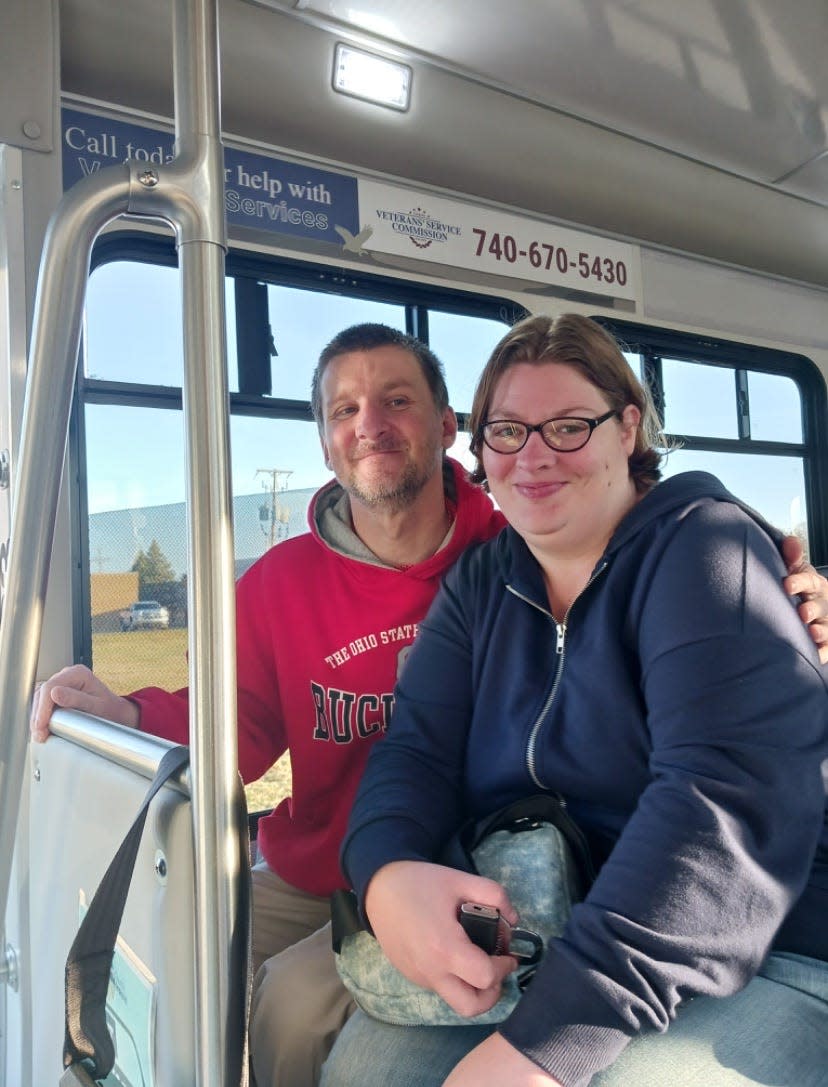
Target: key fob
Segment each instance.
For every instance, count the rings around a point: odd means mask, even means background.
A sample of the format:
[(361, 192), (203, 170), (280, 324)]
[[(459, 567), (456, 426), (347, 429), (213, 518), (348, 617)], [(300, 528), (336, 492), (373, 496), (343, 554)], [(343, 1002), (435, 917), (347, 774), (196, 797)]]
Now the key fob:
[[(543, 952), (543, 940), (540, 935), (529, 930), (511, 926), (501, 915), (497, 909), (480, 903), (466, 902), (460, 905), (458, 918), (470, 940), (490, 955), (512, 955), (522, 965), (531, 965), (539, 961)], [(520, 944), (529, 945), (522, 948)]]

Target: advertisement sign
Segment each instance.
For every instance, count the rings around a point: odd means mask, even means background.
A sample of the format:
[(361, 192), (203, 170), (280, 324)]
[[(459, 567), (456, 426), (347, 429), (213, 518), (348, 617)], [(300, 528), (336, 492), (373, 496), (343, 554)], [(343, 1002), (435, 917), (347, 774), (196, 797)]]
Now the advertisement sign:
[(540, 283), (547, 283), (616, 298), (634, 299), (638, 296), (639, 247), (524, 217), (369, 180), (359, 180), (359, 207), (363, 250), (409, 257)]
[[(272, 157), (225, 147), (225, 206), (228, 224), (281, 234), (341, 244), (344, 230), (350, 236), (358, 231), (357, 182), (353, 177)], [(174, 140), (172, 133), (64, 107), (62, 114), (63, 170), (64, 189), (105, 166), (122, 163), (129, 159), (152, 165), (162, 166), (172, 161)]]
[[(380, 265), (406, 267), (413, 260), (472, 270), (487, 275), (512, 278), (524, 284), (549, 285), (616, 299), (635, 300), (639, 297), (640, 254), (637, 246), (500, 210), (336, 172), (256, 153), (225, 147), (225, 206), (228, 225), (327, 243), (336, 253), (349, 257), (370, 258)], [(63, 111), (63, 169), (64, 189), (105, 166), (132, 160), (162, 167), (173, 159), (173, 133), (65, 107)]]

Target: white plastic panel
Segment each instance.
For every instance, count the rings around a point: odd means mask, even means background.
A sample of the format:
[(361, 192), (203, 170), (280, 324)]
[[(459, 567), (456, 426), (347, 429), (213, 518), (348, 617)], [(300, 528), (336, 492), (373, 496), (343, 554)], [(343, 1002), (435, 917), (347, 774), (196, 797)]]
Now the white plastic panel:
[[(148, 778), (58, 736), (33, 750), (31, 801), (31, 971), (36, 1044), (33, 1049), (33, 1084), (57, 1083), (61, 1072), (64, 1029), (64, 970), (67, 954), (78, 929), (83, 900), (90, 902), (100, 880), (132, 822), (150, 785)], [(144, 1013), (139, 998), (141, 975), (156, 980), (148, 983), (154, 1003), (151, 1019), (154, 1032), (151, 1047), (155, 1054), (155, 1087), (189, 1087), (195, 1083), (194, 972), (193, 939), (194, 911), (194, 869), (189, 799), (168, 785), (154, 800), (147, 818), (120, 933), (133, 958), (131, 978), (118, 986), (132, 991), (127, 1000), (134, 1021), (119, 1025), (118, 1063), (126, 1070), (136, 1058), (133, 1045), (141, 1050)], [(155, 867), (163, 855), (166, 874), (161, 877)], [(166, 747), (157, 741), (159, 753)]]

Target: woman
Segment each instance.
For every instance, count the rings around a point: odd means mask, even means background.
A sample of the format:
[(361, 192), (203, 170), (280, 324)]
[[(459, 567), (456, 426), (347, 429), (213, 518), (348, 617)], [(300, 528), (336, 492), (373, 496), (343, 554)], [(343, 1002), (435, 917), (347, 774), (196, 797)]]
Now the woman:
[(358, 1013), (348, 1023), (325, 1068), (323, 1087), (490, 1087), (764, 1084), (817, 1087), (828, 1082), (828, 847), (821, 762), (828, 750), (828, 703), (816, 653), (779, 586), (781, 562), (768, 528), (709, 475), (689, 472), (659, 484), (658, 424), (646, 395), (611, 337), (586, 317), (531, 318), (514, 327), (494, 350), (478, 385), (470, 421), (478, 470), (510, 524), (497, 539), (464, 556), (447, 577), (403, 672), (389, 735), (371, 754), (343, 848), (343, 864), (386, 955), (410, 979), (437, 992), (462, 1014), (473, 1016), (491, 1007), (514, 960), (488, 957), (468, 941), (455, 918), (465, 899), (490, 904), (517, 921), (503, 889), (490, 881), (432, 864), (442, 844), (462, 822), (537, 791), (560, 791), (589, 840), (601, 872), (510, 1017), (495, 1030), (481, 1027), (411, 1028), (386, 1026)]

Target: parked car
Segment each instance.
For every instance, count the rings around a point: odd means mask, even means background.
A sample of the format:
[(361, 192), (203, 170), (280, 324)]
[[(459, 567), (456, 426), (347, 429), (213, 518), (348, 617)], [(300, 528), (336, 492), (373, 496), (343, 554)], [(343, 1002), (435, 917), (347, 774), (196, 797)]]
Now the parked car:
[(141, 628), (168, 628), (170, 620), (169, 610), (156, 601), (140, 601), (132, 603), (128, 609), (120, 613), (120, 624), (123, 631)]

